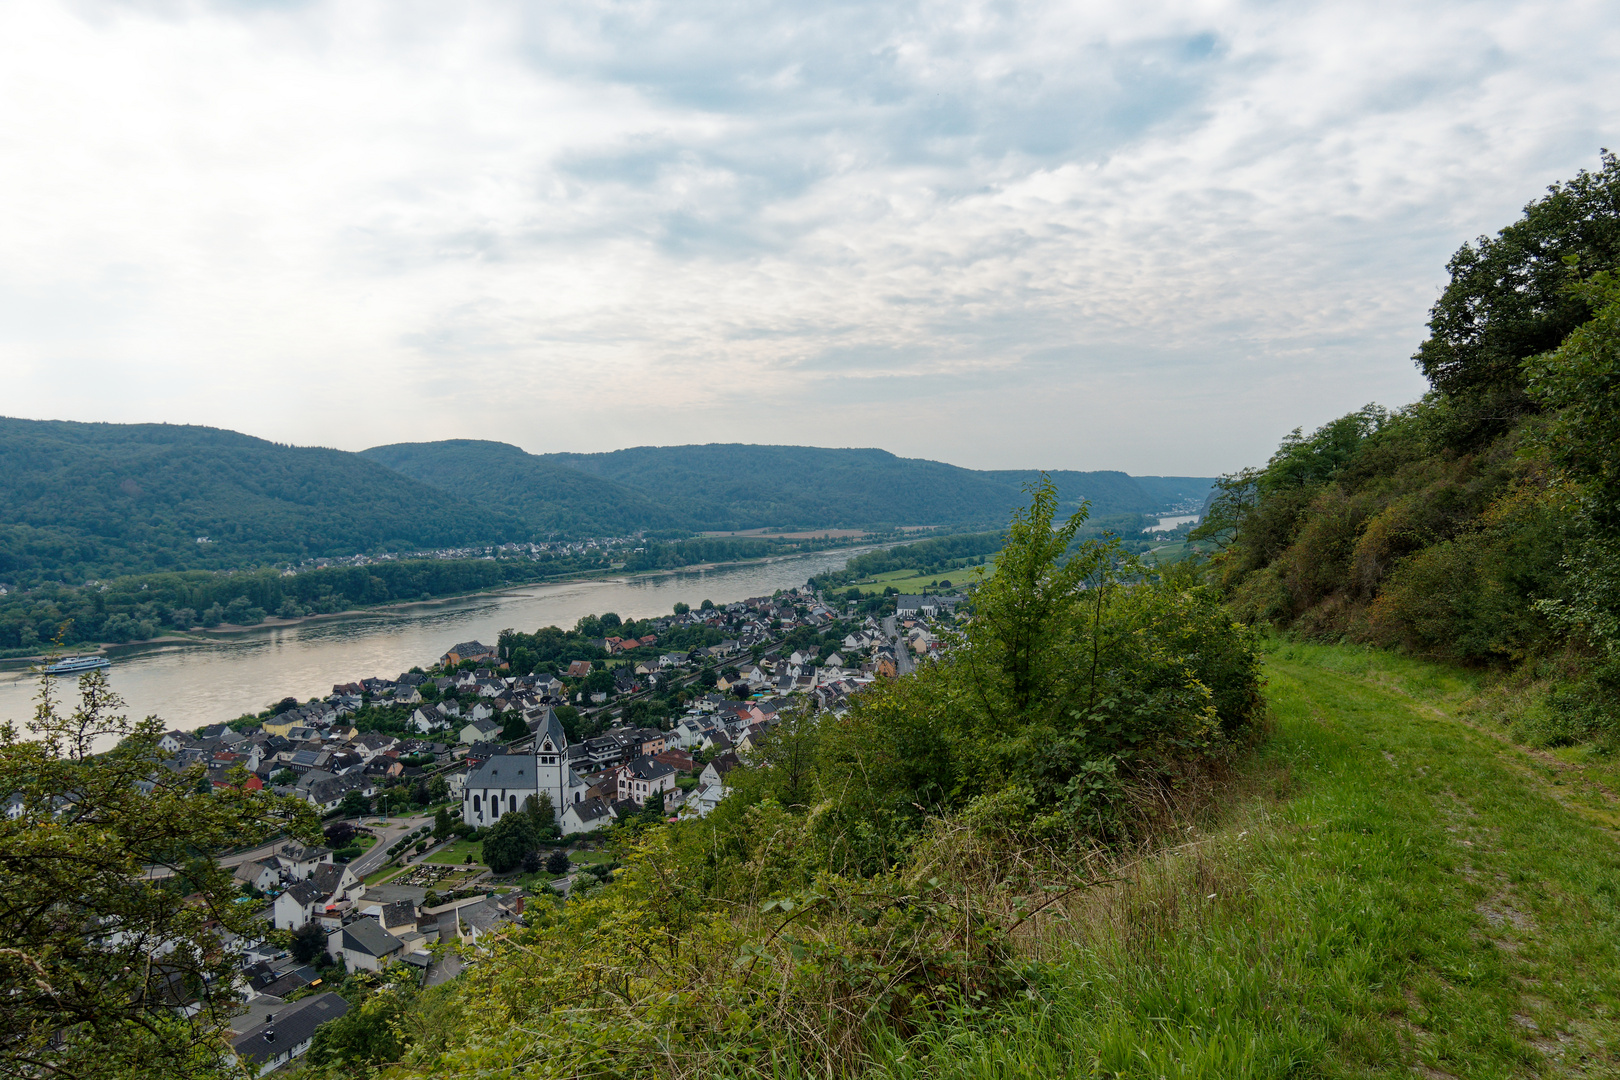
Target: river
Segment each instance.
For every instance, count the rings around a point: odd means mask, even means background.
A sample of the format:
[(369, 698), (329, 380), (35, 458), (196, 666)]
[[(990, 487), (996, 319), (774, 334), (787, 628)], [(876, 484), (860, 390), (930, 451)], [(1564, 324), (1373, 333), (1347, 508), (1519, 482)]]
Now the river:
[[(374, 676), (391, 678), (415, 665), (429, 666), (452, 645), (475, 638), (491, 645), (504, 627), (530, 631), (549, 625), (570, 628), (584, 615), (614, 612), (628, 619), (670, 614), (676, 601), (696, 607), (705, 599), (726, 603), (801, 585), (811, 576), (843, 566), (851, 556), (874, 549), (860, 546), (708, 570), (529, 586), (503, 593), (416, 604), (397, 609), (218, 635), (196, 643), (127, 646), (110, 649), (109, 685), (126, 701), (131, 717), (158, 715), (167, 726), (187, 730), (254, 712), (288, 695), (304, 700), (329, 693), (334, 684)], [(32, 713), (38, 677), (14, 670), (0, 673), (0, 718), (21, 722)], [(60, 679), (63, 697), (73, 701), (73, 680)]]

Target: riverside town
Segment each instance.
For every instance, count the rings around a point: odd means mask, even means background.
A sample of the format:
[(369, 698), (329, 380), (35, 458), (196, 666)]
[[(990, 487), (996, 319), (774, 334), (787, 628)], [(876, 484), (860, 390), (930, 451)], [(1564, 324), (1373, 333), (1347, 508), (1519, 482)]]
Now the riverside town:
[[(166, 730), (156, 740), (164, 769), (219, 791), (261, 791), (305, 803), (324, 823), (320, 843), (279, 839), (221, 858), (259, 920), (257, 928), (223, 939), (235, 965), (224, 977), (243, 1004), (229, 1024), (233, 1053), (260, 1075), (303, 1055), (321, 1026), (348, 1013), (345, 999), (323, 987), (347, 971), (412, 971), (422, 985), (453, 977), (463, 961), (435, 945), (469, 943), (519, 924), (531, 896), (559, 897), (608, 880), (618, 865), (604, 841), (620, 823), (705, 817), (729, 795), (728, 776), (765, 745), (777, 725), (798, 714), (842, 715), (863, 688), (937, 660), (953, 632), (962, 594), (828, 598), (808, 587), (723, 605), (678, 606), (671, 616), (625, 623), (612, 614), (584, 619), (572, 631), (505, 632), (497, 643), (456, 642), (432, 663), (391, 678), (361, 677), (307, 703), (288, 698), (262, 713), (188, 732)], [(12, 819), (27, 811), (20, 792), (7, 804)]]

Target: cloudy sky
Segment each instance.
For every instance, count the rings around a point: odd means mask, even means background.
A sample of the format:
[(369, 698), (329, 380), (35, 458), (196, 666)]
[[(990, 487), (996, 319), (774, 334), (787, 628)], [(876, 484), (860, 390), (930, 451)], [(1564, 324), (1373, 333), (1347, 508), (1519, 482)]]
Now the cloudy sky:
[(43, 418), (208, 423), (288, 442), (345, 447), (456, 437), (499, 438), (538, 452), (716, 440), (870, 446), (977, 467), (1121, 468), (1136, 473), (1212, 474), (1262, 459), (1290, 427), (1315, 425), (1370, 401), (1403, 404), (1424, 388), (1409, 360), (1454, 248), (1509, 221), (1549, 183), (1596, 164), (1599, 146), (1620, 144), (1620, 21), (1606, 3), (858, 3), (556, 2), (59, 3), (7, 0), (0, 24), (0, 414)]

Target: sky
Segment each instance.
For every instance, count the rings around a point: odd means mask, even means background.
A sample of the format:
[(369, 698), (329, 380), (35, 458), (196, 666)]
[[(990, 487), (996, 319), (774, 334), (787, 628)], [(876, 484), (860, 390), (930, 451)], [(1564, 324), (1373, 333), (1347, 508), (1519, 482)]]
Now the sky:
[(1213, 475), (1265, 460), (1281, 436), (1375, 402), (1412, 402), (1426, 387), (1410, 361), (1457, 246), (1508, 224), (1549, 184), (1598, 165), (1598, 148), (1620, 144), (1620, 23), (1611, 4), (1579, 2), (999, 3), (422, 2), (62, 3), (10, 0), (0, 7), (0, 414), (35, 418), (213, 424), (287, 443), (343, 448), (449, 438), (497, 438), (539, 453), (713, 441), (876, 447), (976, 468), (1116, 468), (1139, 474)]

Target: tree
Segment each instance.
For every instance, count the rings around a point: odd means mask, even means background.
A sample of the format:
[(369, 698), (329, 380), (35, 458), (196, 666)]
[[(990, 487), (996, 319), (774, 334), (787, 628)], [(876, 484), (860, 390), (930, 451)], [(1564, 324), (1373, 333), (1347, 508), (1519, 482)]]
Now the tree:
[(271, 776), (271, 784), (274, 786), (292, 786), (296, 784), (299, 776), (291, 769), (284, 768), (278, 771)]
[[(770, 796), (785, 807), (808, 807), (816, 801), (816, 773), (821, 734), (818, 718), (805, 707), (801, 706), (783, 712), (779, 721), (760, 741), (749, 762), (750, 771), (761, 776)], [(749, 776), (731, 782), (748, 782), (754, 779)]]
[(690, 606), (683, 602), (676, 602), (673, 606), (673, 613), (677, 616), (685, 615), (691, 611)]
[(711, 599), (704, 599), (700, 605), (700, 611), (711, 611), (715, 609), (715, 606)]
[(339, 813), (347, 817), (360, 817), (370, 812), (371, 804), (371, 799), (358, 789), (345, 793), (339, 807)]
[(325, 842), (327, 846), (334, 848), (346, 847), (354, 837), (357, 831), (354, 825), (345, 821), (341, 821), (326, 827), (324, 831)]
[(443, 840), (451, 834), (455, 824), (447, 807), (441, 806), (436, 812), (433, 833), (434, 839)]
[(545, 792), (539, 792), (526, 798), (523, 809), (530, 817), (537, 836), (543, 836), (555, 828), (555, 816), (554, 805), (549, 794)]
[(528, 729), (521, 712), (515, 709), (510, 709), (503, 715), (503, 723), (501, 731), (501, 740), (508, 742), (513, 742), (528, 736)]
[(507, 813), (500, 818), (483, 842), (483, 861), (494, 873), (505, 874), (519, 868), (526, 854), (536, 849), (538, 841), (532, 817), (525, 813)]
[(571, 865), (568, 854), (562, 850), (557, 850), (552, 852), (545, 862), (545, 870), (552, 875), (561, 875), (567, 873)]
[[(387, 992), (367, 994), (344, 1015), (317, 1028), (308, 1055), (309, 1064), (316, 1067), (342, 1067), (344, 1075), (353, 1075), (357, 1067), (397, 1061), (403, 1050), (400, 1034), (403, 1019), (412, 999), (410, 984), (401, 981)], [(365, 992), (350, 988), (351, 979), (345, 980), (344, 991), (347, 996), (356, 997)]]
[(1620, 267), (1620, 160), (1605, 150), (1598, 173), (1582, 170), (1574, 180), (1549, 187), (1549, 195), (1527, 206), (1521, 219), (1492, 237), (1482, 237), (1458, 250), (1447, 266), (1452, 279), (1430, 311), (1430, 335), (1413, 358), (1435, 389), (1452, 400), (1459, 414), (1454, 439), (1472, 446), (1506, 429), (1515, 417), (1532, 407), (1521, 366), (1525, 359), (1552, 350), (1593, 313), (1592, 296), (1568, 289), (1569, 274), (1564, 259), (1575, 256), (1582, 277)]
[[(0, 1074), (13, 1076), (132, 1077), (194, 1077), (222, 1075), (227, 1068), (226, 1022), (231, 1013), (236, 964), (221, 935), (253, 936), (255, 917), (216, 855), (232, 847), (259, 843), (282, 830), (313, 844), (322, 835), (307, 803), (248, 790), (244, 783), (196, 793), (197, 767), (176, 775), (163, 766), (162, 723), (154, 717), (133, 724), (117, 712), (123, 705), (98, 671), (81, 676), (79, 706), (65, 716), (49, 680), (43, 682), (27, 737), (9, 723), (0, 725), (0, 788), (16, 795), (17, 816), (0, 817), (0, 901), (6, 918), (0, 970)], [(168, 1007), (173, 994), (198, 995), (205, 1007), (190, 1017)], [(117, 744), (99, 755), (95, 747)]]
[(290, 950), (295, 960), (307, 964), (313, 962), (324, 953), (326, 946), (326, 935), (319, 922), (311, 921), (293, 933)]
[(1615, 656), (1620, 653), (1620, 274), (1606, 271), (1570, 288), (1596, 315), (1568, 336), (1558, 349), (1525, 362), (1529, 394), (1554, 415), (1543, 439), (1562, 478), (1570, 485), (1583, 541), (1569, 563), (1569, 597), (1543, 600), (1536, 606), (1572, 629), (1577, 627)]

